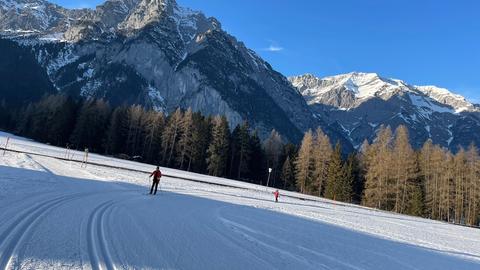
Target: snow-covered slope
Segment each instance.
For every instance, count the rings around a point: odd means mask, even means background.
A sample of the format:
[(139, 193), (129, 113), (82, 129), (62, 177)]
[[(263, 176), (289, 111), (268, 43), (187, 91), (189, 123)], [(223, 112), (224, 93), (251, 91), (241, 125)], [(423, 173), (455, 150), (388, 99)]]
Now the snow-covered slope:
[[(480, 138), (476, 135), (480, 130), (479, 107), (459, 95), (454, 94), (448, 90), (432, 86), (414, 86), (401, 80), (384, 78), (375, 73), (362, 73), (354, 72), (346, 74), (322, 78), (316, 77), (310, 74), (288, 78), (290, 82), (297, 88), (314, 111), (321, 117), (328, 120), (331, 125), (340, 127), (351, 141), (353, 145), (359, 147), (365, 138), (372, 140), (375, 135), (376, 131), (381, 125), (390, 126), (394, 128), (401, 124), (406, 125), (409, 129), (412, 136), (412, 143), (419, 148), (429, 137), (437, 144), (456, 150), (459, 145), (466, 147), (472, 142), (480, 143)], [(465, 132), (465, 125), (469, 125), (469, 132)]]
[[(8, 152), (0, 157), (0, 268), (13, 269), (400, 269), (480, 269), (480, 230), (434, 221), (399, 215), (288, 192), (281, 192), (280, 203), (273, 203), (270, 189), (250, 184), (167, 169), (163, 169), (165, 174), (201, 180), (205, 183), (195, 182), (168, 177), (162, 179), (160, 193), (155, 197), (146, 195), (149, 183), (146, 173), (90, 165), (82, 168), (79, 163), (20, 153)], [(62, 157), (66, 154), (64, 149), (44, 145), (12, 136), (9, 146), (14, 149)], [(132, 169), (150, 171), (154, 166), (92, 155), (92, 161)], [(80, 159), (81, 152), (70, 152), (74, 159)], [(7, 134), (0, 134), (0, 144), (4, 144)]]
[(480, 112), (479, 106), (470, 102), (464, 97), (460, 95), (453, 93), (447, 89), (434, 86), (416, 86), (416, 90), (417, 89), (422, 92), (426, 95), (435, 100), (439, 102), (450, 106), (455, 109), (456, 113), (463, 112)]

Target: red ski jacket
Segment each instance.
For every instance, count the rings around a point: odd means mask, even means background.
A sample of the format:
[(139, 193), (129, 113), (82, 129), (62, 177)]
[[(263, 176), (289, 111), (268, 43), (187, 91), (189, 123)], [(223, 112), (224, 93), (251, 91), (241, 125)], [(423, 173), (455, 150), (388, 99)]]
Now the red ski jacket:
[(161, 172), (160, 170), (156, 170), (149, 176), (151, 177), (152, 175), (154, 180), (159, 180), (162, 176)]
[(276, 199), (277, 198), (278, 198), (280, 194), (278, 191), (277, 191), (273, 192), (273, 193)]

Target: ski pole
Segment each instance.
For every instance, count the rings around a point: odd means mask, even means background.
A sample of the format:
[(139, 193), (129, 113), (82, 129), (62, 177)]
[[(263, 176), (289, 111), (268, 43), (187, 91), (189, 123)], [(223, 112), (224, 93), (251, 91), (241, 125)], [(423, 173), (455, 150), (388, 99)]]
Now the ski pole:
[(4, 150), (3, 155), (4, 156), (5, 156), (9, 141), (10, 137), (7, 137)]

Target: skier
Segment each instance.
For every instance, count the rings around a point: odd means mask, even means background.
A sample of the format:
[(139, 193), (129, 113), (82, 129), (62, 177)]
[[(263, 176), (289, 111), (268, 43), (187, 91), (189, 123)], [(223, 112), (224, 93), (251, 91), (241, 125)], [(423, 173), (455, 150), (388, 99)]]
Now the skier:
[(156, 195), (159, 183), (162, 176), (161, 172), (159, 168), (159, 166), (157, 166), (156, 170), (152, 172), (152, 173), (149, 177), (149, 178), (153, 176), (153, 181), (152, 186), (150, 192), (150, 196), (153, 192), (153, 195)]
[(275, 201), (277, 204), (278, 200), (280, 194), (278, 189), (274, 192), (273, 193), (273, 194), (275, 198)]

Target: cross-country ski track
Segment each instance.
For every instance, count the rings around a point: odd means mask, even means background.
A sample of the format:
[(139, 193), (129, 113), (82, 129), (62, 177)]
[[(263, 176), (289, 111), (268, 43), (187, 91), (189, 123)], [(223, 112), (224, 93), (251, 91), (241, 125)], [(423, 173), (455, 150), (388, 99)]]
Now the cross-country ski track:
[[(8, 147), (19, 152), (0, 151), (0, 269), (356, 269), (480, 269), (480, 230), (441, 222), (395, 214), (326, 200), (281, 190), (280, 203), (273, 202), (272, 190), (256, 185), (163, 168), (163, 172), (171, 177), (163, 177), (157, 196), (147, 195), (150, 185), (146, 172), (154, 170), (154, 166), (91, 154), (90, 161), (99, 165), (89, 164), (85, 169), (81, 163), (47, 157), (65, 157), (65, 149), (50, 146), (12, 136)], [(11, 135), (0, 132), (0, 145)], [(72, 152), (76, 159), (81, 160), (82, 152)]]

